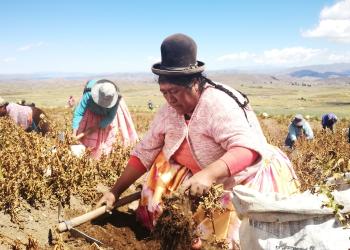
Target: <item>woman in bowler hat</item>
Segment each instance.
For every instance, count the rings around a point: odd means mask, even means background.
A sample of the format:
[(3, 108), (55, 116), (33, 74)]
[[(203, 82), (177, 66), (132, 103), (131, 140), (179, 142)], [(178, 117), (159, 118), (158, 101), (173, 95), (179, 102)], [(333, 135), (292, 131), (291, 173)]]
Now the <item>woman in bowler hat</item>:
[[(240, 223), (234, 210), (231, 198), (233, 187), (238, 184), (245, 185), (263, 192), (281, 192), (287, 194), (297, 192), (296, 176), (288, 159), (279, 149), (267, 143), (255, 114), (250, 105), (247, 96), (228, 86), (214, 82), (203, 75), (205, 63), (197, 60), (197, 46), (193, 39), (183, 34), (175, 34), (166, 38), (161, 45), (161, 53), (162, 61), (153, 65), (152, 72), (158, 76), (159, 89), (166, 101), (165, 105), (160, 108), (144, 138), (137, 144), (123, 173), (110, 190), (104, 194), (98, 205), (105, 203), (110, 209), (121, 195), (130, 185), (147, 171), (149, 172), (143, 186), (139, 207), (136, 213), (139, 220), (143, 225), (152, 230), (162, 211), (161, 196), (176, 190), (198, 196), (206, 193), (213, 184), (222, 184), (225, 190), (221, 202), (225, 212), (215, 214), (215, 234), (217, 239), (225, 239), (230, 244), (239, 242), (238, 229)], [(204, 240), (212, 236), (214, 231), (210, 220), (203, 215), (203, 210), (199, 209), (194, 215), (194, 219), (197, 225), (197, 234)]]

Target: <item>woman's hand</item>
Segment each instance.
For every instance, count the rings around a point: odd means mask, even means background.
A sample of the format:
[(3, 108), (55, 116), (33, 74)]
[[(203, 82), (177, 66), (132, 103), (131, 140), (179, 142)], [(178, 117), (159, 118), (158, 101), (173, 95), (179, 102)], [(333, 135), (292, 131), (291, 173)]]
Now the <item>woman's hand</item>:
[(77, 129), (73, 129), (72, 137), (73, 141), (73, 142), (77, 142), (86, 135), (84, 134), (86, 133), (81, 133), (77, 135)]
[(215, 181), (215, 180), (214, 176), (210, 173), (211, 172), (204, 169), (195, 174), (187, 180), (182, 183), (181, 189), (183, 192), (189, 189), (189, 193), (194, 196), (200, 196), (208, 192), (210, 188)]
[(142, 170), (136, 168), (129, 163), (126, 167), (121, 175), (117, 180), (112, 188), (108, 191), (104, 193), (102, 197), (95, 206), (99, 207), (106, 203), (106, 209), (107, 211), (111, 211), (114, 207), (120, 196), (126, 189), (140, 177), (145, 173), (146, 169)]
[(107, 212), (111, 212), (114, 207), (115, 202), (116, 202), (119, 197), (115, 197), (117, 196), (113, 193), (114, 192), (108, 191), (103, 194), (103, 195), (96, 205), (96, 207), (99, 207), (103, 205), (106, 205), (106, 210)]
[(73, 139), (77, 141), (78, 141), (84, 137), (85, 135), (85, 133), (80, 133), (79, 135), (75, 136), (73, 136)]
[(210, 187), (217, 182), (217, 180), (221, 178), (230, 176), (230, 173), (228, 168), (225, 162), (221, 160), (218, 160), (208, 166), (195, 174), (190, 178), (188, 180), (184, 181), (180, 188), (180, 192), (184, 192), (189, 189), (190, 194), (196, 196), (200, 196), (209, 191)]

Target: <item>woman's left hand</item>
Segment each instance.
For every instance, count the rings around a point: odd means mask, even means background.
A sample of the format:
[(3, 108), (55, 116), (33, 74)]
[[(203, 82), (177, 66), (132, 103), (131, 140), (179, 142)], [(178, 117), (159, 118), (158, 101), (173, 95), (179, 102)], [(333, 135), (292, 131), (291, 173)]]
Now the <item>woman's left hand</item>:
[(210, 173), (211, 172), (204, 169), (195, 174), (187, 180), (183, 182), (180, 191), (184, 192), (189, 189), (189, 193), (194, 196), (200, 196), (209, 191), (210, 188), (215, 181), (215, 180), (214, 176)]
[(192, 177), (185, 181), (183, 183), (180, 188), (180, 192), (184, 192), (188, 189), (190, 194), (196, 196), (200, 196), (209, 191), (210, 187), (218, 181), (221, 178), (230, 176), (229, 170), (225, 162), (221, 160), (217, 160), (192, 176)]

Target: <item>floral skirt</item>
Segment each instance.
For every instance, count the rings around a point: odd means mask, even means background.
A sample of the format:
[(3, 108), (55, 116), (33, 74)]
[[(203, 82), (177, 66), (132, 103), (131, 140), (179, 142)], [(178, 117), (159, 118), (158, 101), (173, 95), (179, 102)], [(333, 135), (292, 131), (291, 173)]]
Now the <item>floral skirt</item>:
[[(169, 194), (178, 188), (184, 180), (191, 177), (191, 172), (184, 166), (177, 164), (170, 164), (161, 152), (156, 159), (149, 172), (143, 185), (139, 207), (136, 212), (137, 219), (148, 229), (152, 230), (162, 212), (162, 194)], [(261, 192), (276, 192), (288, 195), (298, 192), (298, 184), (296, 176), (290, 162), (283, 152), (270, 144), (266, 155), (261, 162), (261, 166), (257, 172), (242, 182), (241, 185), (245, 185)], [(221, 204), (225, 212), (220, 211), (214, 212), (213, 222), (205, 216), (204, 211), (199, 207), (193, 216), (194, 222), (198, 225), (196, 233), (204, 240), (209, 238), (215, 233), (216, 239), (226, 239), (228, 243), (234, 241), (239, 244), (239, 229), (240, 223), (232, 203), (232, 190), (226, 190), (221, 199)]]

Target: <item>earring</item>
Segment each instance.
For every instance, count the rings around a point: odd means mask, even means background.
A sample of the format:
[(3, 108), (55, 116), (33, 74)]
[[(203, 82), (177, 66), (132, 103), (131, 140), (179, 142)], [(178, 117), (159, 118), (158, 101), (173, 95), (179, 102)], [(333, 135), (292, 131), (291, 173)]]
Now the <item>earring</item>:
[(198, 84), (195, 84), (194, 88), (195, 86), (195, 91), (198, 92), (199, 91), (199, 87)]

